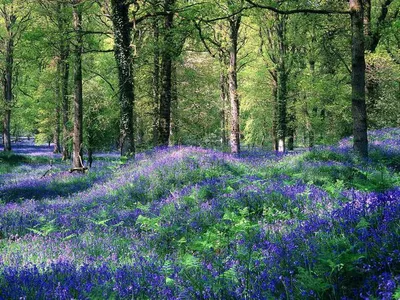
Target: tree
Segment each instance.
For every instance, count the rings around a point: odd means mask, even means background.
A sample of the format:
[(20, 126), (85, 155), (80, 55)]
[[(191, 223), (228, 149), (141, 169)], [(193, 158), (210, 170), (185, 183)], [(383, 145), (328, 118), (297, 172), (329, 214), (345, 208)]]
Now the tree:
[(350, 15), (351, 19), (351, 23), (352, 41), (351, 45), (352, 53), (352, 79), (351, 83), (352, 87), (352, 105), (353, 127), (353, 146), (355, 151), (361, 156), (365, 158), (368, 157), (367, 121), (365, 94), (365, 55), (364, 32), (364, 6), (362, 0), (349, 0), (349, 10), (325, 9), (301, 8), (302, 9), (283, 10), (273, 6), (257, 4), (251, 0), (245, 0), (254, 7), (266, 9), (273, 11), (280, 14), (288, 15), (300, 13), (311, 14), (341, 14)]
[[(61, 151), (63, 160), (70, 158), (69, 147), (71, 136), (70, 119), (69, 121), (70, 105), (69, 84), (70, 66), (69, 59), (70, 53), (71, 31), (72, 22), (71, 21), (71, 7), (66, 1), (60, 0), (39, 0), (41, 10), (40, 15), (48, 21), (47, 32), (52, 38), (47, 40), (42, 44), (46, 44), (52, 56), (56, 58), (57, 64), (57, 75), (56, 79), (57, 85), (57, 95), (56, 118), (61, 121), (56, 124), (54, 139), (55, 139), (55, 150)], [(60, 142), (60, 146), (56, 145)]]
[(73, 143), (73, 168), (78, 169), (83, 169), (83, 153), (82, 149), (83, 145), (83, 98), (82, 75), (82, 58), (83, 44), (82, 21), (82, 0), (73, 0), (72, 4), (73, 6), (73, 27), (75, 36), (74, 41), (73, 55), (74, 61), (74, 120)]
[(133, 157), (135, 153), (134, 130), (134, 86), (133, 79), (134, 81), (133, 59), (131, 45), (132, 23), (129, 18), (129, 9), (132, 3), (131, 1), (119, 0), (111, 0), (111, 17), (113, 25), (115, 43), (114, 48), (114, 52), (118, 70), (119, 86), (120, 120), (120, 147), (121, 155)]
[(165, 14), (164, 19), (163, 36), (163, 44), (161, 58), (161, 88), (160, 103), (159, 134), (159, 144), (162, 145), (167, 146), (169, 143), (171, 120), (172, 87), (172, 73), (173, 69), (174, 47), (173, 24), (174, 18), (174, 10), (175, 0), (164, 0), (164, 10)]
[(363, 157), (368, 157), (367, 121), (365, 90), (365, 74), (366, 70), (365, 59), (364, 28), (364, 6), (361, 0), (350, 0), (351, 27), (352, 35), (352, 105), (354, 149), (358, 153)]
[[(238, 69), (238, 59), (237, 57), (239, 49), (238, 47), (239, 31), (241, 23), (242, 16), (240, 13), (232, 16), (228, 19), (230, 32), (229, 33), (229, 39), (230, 43), (229, 50), (229, 56), (230, 58), (229, 63), (228, 76), (229, 96), (231, 108), (231, 136), (230, 140), (231, 146), (231, 152), (236, 154), (240, 153), (240, 120), (239, 122), (240, 112), (237, 77)], [(228, 6), (232, 6), (232, 2), (228, 0)], [(243, 6), (243, 1), (240, 1), (240, 5)]]
[[(233, 1), (229, 0), (217, 4), (224, 12), (228, 11), (229, 15), (201, 21), (207, 24), (219, 21), (226, 21), (227, 32), (221, 36), (215, 36), (215, 28), (214, 31), (214, 38), (203, 36), (201, 24), (197, 24), (197, 28), (203, 43), (208, 52), (214, 57), (216, 55), (212, 53), (210, 46), (208, 46), (207, 41), (217, 48), (217, 51), (221, 68), (220, 77), (220, 83), (221, 113), (221, 139), (223, 144), (225, 140), (225, 99), (229, 97), (230, 107), (230, 140), (231, 152), (236, 154), (240, 153), (240, 143), (241, 139), (240, 126), (240, 103), (238, 89), (238, 73), (239, 69), (238, 62), (239, 60), (238, 55), (240, 48), (239, 41), (240, 33), (240, 29), (242, 21), (242, 12), (244, 5), (244, 1)], [(227, 66), (226, 74), (222, 67)], [(223, 83), (226, 79), (227, 84)]]
[(5, 30), (5, 34), (2, 38), (4, 45), (3, 54), (4, 52), (4, 66), (2, 72), (2, 80), (4, 103), (3, 130), (3, 139), (4, 151), (11, 151), (11, 132), (10, 128), (12, 107), (15, 101), (14, 96), (14, 53), (16, 44), (22, 33), (26, 28), (30, 15), (30, 11), (24, 14), (23, 11), (22, 6), (14, 0), (2, 0), (0, 4), (0, 15), (3, 19)]

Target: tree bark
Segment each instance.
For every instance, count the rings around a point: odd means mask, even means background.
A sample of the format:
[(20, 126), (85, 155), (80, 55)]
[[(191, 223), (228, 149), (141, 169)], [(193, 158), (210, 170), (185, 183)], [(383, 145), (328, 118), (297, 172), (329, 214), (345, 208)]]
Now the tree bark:
[(159, 132), (159, 145), (168, 146), (170, 133), (171, 119), (172, 88), (172, 71), (174, 44), (172, 31), (174, 14), (173, 11), (175, 0), (165, 0), (164, 7), (166, 14), (164, 18), (164, 40), (162, 54), (162, 58), (161, 69), (162, 79), (160, 101), (160, 109)]
[(226, 126), (226, 115), (227, 93), (227, 77), (225, 72), (226, 64), (223, 62), (224, 58), (220, 56), (220, 69), (221, 67), (220, 74), (220, 106), (221, 104), (220, 115), (221, 120), (220, 123), (220, 138), (222, 147), (224, 147), (227, 145)]
[(135, 153), (134, 128), (134, 86), (133, 63), (133, 58), (131, 46), (131, 36), (132, 26), (130, 25), (129, 14), (129, 9), (130, 3), (126, 1), (111, 0), (112, 12), (112, 18), (114, 33), (115, 44), (114, 49), (114, 53), (118, 69), (119, 89), (120, 115), (120, 150), (122, 156), (134, 157)]
[(55, 111), (55, 120), (56, 122), (54, 130), (53, 141), (54, 144), (53, 153), (60, 153), (61, 146), (60, 145), (60, 138), (61, 132), (60, 119), (61, 115), (60, 110), (60, 102), (59, 104), (60, 96), (60, 92), (58, 84), (56, 87), (56, 102), (57, 100)]
[(289, 150), (294, 150), (294, 146), (296, 127), (295, 129), (296, 116), (294, 111), (294, 107), (289, 108), (288, 119), (287, 133), (288, 137), (287, 148)]
[(154, 105), (153, 112), (153, 118), (152, 131), (153, 145), (154, 147), (158, 145), (159, 135), (159, 124), (160, 92), (160, 60), (159, 37), (159, 22), (158, 18), (154, 18), (153, 23), (154, 52), (153, 63), (153, 75), (152, 82), (153, 104)]
[(179, 106), (178, 87), (177, 68), (176, 63), (175, 61), (172, 65), (172, 72), (171, 76), (172, 80), (171, 95), (171, 121), (170, 130), (169, 145), (179, 142)]
[(13, 28), (15, 24), (16, 20), (16, 16), (12, 13), (4, 15), (6, 28), (5, 49), (5, 66), (3, 76), (3, 89), (5, 105), (5, 109), (3, 121), (3, 139), (4, 151), (12, 151), (11, 142), (11, 130), (10, 126), (11, 120), (11, 110), (13, 99), (13, 93), (12, 89), (13, 83), (14, 52), (14, 35)]
[(68, 145), (70, 140), (69, 117), (69, 99), (68, 95), (69, 77), (69, 64), (68, 60), (69, 52), (69, 48), (66, 44), (65, 47), (61, 48), (60, 55), (60, 73), (61, 71), (60, 77), (62, 105), (62, 130), (63, 134), (62, 147), (62, 160), (66, 160), (70, 158), (69, 147)]
[(278, 86), (277, 93), (277, 132), (278, 148), (278, 152), (285, 152), (286, 149), (285, 140), (287, 132), (287, 82), (288, 78), (285, 61), (286, 59), (285, 31), (285, 25), (283, 20), (278, 20), (277, 31), (278, 45), (279, 53), (277, 69), (277, 82)]
[(74, 122), (73, 145), (73, 168), (83, 168), (82, 148), (83, 146), (83, 101), (82, 78), (82, 51), (83, 45), (82, 22), (82, 12), (79, 0), (75, 0), (73, 4), (73, 24), (75, 36), (74, 55)]
[(354, 150), (362, 157), (367, 158), (368, 156), (367, 119), (366, 104), (365, 98), (365, 59), (364, 28), (364, 17), (362, 0), (350, 0), (351, 23), (352, 35), (352, 78), (351, 82), (352, 88), (352, 108), (353, 122)]
[(58, 68), (59, 86), (61, 101), (62, 130), (62, 136), (63, 136), (61, 145), (62, 149), (62, 160), (66, 160), (70, 158), (69, 147), (68, 145), (70, 141), (69, 115), (70, 100), (68, 94), (69, 96), (69, 63), (68, 59), (69, 57), (70, 49), (67, 37), (68, 24), (69, 24), (68, 20), (64, 17), (66, 7), (65, 3), (58, 2), (56, 7), (57, 19), (57, 24), (60, 31), (59, 50), (58, 48), (59, 53)]
[(278, 119), (277, 121), (278, 115), (277, 111), (278, 103), (278, 89), (277, 74), (277, 70), (274, 68), (270, 73), (272, 80), (272, 90), (273, 108), (272, 106), (273, 111), (272, 130), (272, 143), (273, 149), (274, 151), (278, 151), (278, 146), (277, 129)]
[(240, 106), (238, 93), (237, 74), (237, 62), (238, 44), (239, 32), (241, 21), (241, 15), (237, 15), (229, 19), (230, 31), (229, 40), (230, 44), (229, 53), (230, 59), (229, 64), (228, 77), (229, 95), (231, 106), (231, 136), (230, 140), (231, 146), (231, 152), (235, 154), (240, 154), (240, 124), (239, 126)]

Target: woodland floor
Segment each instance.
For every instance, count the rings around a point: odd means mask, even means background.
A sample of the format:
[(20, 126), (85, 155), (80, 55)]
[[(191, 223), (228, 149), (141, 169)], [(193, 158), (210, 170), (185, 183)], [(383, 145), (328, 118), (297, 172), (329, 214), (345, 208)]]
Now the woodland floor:
[(69, 173), (70, 164), (64, 162), (46, 146), (35, 146), (28, 141), (15, 145), (14, 154), (0, 154), (0, 299), (400, 299), (400, 129), (385, 129), (370, 132), (370, 160), (362, 161), (351, 150), (351, 139), (343, 139), (338, 145), (280, 155), (260, 150), (245, 151), (240, 157), (213, 150), (193, 147), (174, 147), (139, 153), (134, 162), (121, 161), (116, 153), (98, 154), (91, 169), (85, 174)]

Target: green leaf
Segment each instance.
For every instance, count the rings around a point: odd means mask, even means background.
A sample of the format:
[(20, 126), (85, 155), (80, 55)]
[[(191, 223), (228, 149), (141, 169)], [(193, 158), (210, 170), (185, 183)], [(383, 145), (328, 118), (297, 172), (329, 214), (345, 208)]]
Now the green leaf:
[(363, 216), (357, 225), (356, 228), (357, 229), (367, 229), (370, 225), (370, 224)]

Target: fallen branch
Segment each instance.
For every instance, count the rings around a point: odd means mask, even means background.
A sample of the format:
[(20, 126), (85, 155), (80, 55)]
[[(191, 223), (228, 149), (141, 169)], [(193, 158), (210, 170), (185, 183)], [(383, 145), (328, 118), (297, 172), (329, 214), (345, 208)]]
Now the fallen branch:
[(41, 179), (45, 177), (52, 169), (52, 167), (46, 171), (41, 177)]
[(41, 179), (45, 177), (53, 168), (53, 162), (54, 161), (50, 160), (50, 169), (47, 170), (41, 177)]
[(89, 169), (86, 167), (82, 167), (78, 168), (72, 168), (68, 171), (71, 173), (76, 172), (74, 171), (84, 173)]

